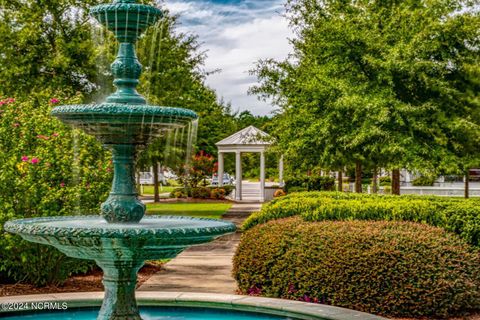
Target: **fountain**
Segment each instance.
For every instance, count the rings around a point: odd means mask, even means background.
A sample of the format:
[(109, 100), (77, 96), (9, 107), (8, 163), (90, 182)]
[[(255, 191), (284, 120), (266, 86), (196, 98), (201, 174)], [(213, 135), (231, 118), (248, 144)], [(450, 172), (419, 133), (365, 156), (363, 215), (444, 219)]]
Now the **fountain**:
[[(153, 139), (163, 135), (171, 130), (184, 127), (196, 119), (197, 115), (192, 110), (147, 105), (146, 100), (136, 91), (142, 67), (136, 56), (134, 45), (141, 33), (161, 18), (162, 12), (154, 7), (135, 3), (135, 0), (117, 0), (110, 4), (99, 5), (91, 8), (91, 15), (115, 35), (120, 44), (117, 57), (111, 66), (117, 91), (100, 104), (58, 106), (51, 113), (65, 123), (96, 137), (104, 146), (112, 151), (114, 170), (112, 189), (108, 198), (101, 206), (101, 216), (80, 216), (35, 218), (10, 221), (5, 224), (5, 230), (19, 235), (29, 241), (53, 246), (70, 257), (95, 260), (104, 272), (103, 281), (106, 294), (89, 293), (87, 299), (84, 294), (50, 295), (46, 296), (0, 297), (0, 312), (14, 313), (6, 319), (73, 319), (77, 320), (92, 319), (97, 311), (85, 307), (97, 307), (100, 301), (101, 306), (97, 320), (141, 320), (135, 292), (137, 274), (145, 260), (171, 259), (190, 246), (208, 242), (222, 235), (234, 232), (236, 228), (233, 224), (218, 220), (177, 217), (144, 216), (146, 207), (137, 197), (134, 179), (135, 158), (139, 148), (146, 145)], [(322, 305), (307, 304), (303, 302), (243, 296), (185, 293), (156, 293), (140, 292), (138, 303), (143, 306), (142, 315), (147, 319), (222, 319), (239, 320), (280, 319), (381, 320), (382, 318), (360, 312)], [(46, 299), (51, 301), (52, 296), (56, 302), (68, 303), (68, 311), (16, 314), (17, 306), (43, 305)]]
[(146, 207), (137, 197), (134, 175), (136, 153), (141, 146), (173, 129), (186, 126), (198, 117), (192, 110), (147, 105), (145, 99), (136, 90), (142, 69), (135, 52), (135, 43), (142, 32), (161, 18), (162, 12), (155, 7), (139, 4), (132, 0), (117, 0), (111, 4), (98, 5), (91, 9), (90, 14), (115, 35), (120, 44), (117, 56), (111, 67), (117, 91), (100, 104), (59, 106), (52, 111), (52, 115), (69, 125), (96, 137), (105, 147), (111, 150), (114, 164), (114, 176), (111, 193), (108, 198), (101, 206), (101, 216), (80, 216), (39, 218), (10, 221), (5, 224), (5, 231), (21, 235), (25, 240), (53, 246), (70, 257), (95, 260), (104, 272), (105, 295), (98, 319), (141, 319), (135, 297), (137, 273), (146, 260), (173, 258), (189, 246), (210, 241), (219, 236), (236, 231), (233, 224), (218, 220), (152, 216), (144, 217)]

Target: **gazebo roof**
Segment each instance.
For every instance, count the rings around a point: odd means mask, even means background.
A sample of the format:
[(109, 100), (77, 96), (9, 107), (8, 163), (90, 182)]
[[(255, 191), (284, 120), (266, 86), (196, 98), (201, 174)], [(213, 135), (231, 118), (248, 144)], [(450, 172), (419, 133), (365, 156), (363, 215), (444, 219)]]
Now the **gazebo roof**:
[(215, 144), (219, 147), (224, 146), (268, 146), (272, 144), (270, 135), (263, 131), (253, 126), (249, 126), (226, 138)]

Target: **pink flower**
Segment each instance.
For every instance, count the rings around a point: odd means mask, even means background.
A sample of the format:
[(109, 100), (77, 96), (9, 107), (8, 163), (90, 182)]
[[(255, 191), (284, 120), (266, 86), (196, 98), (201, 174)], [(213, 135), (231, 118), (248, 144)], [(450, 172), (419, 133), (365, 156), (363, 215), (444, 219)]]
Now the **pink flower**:
[(29, 157), (27, 156), (22, 156), (21, 158), (22, 162), (27, 162), (29, 159)]
[(59, 135), (59, 133), (53, 133), (52, 136), (54, 137), (58, 137)]
[(33, 157), (31, 160), (32, 165), (33, 164), (35, 164), (39, 163), (39, 159), (37, 157)]
[(14, 127), (18, 127), (21, 125), (18, 123), (14, 123), (13, 125)]
[(60, 187), (63, 187), (61, 188), (65, 187), (65, 183), (63, 182), (61, 182), (60, 185)]
[(60, 100), (55, 98), (51, 98), (53, 99), (50, 99), (50, 103), (52, 104), (56, 104), (60, 102)]

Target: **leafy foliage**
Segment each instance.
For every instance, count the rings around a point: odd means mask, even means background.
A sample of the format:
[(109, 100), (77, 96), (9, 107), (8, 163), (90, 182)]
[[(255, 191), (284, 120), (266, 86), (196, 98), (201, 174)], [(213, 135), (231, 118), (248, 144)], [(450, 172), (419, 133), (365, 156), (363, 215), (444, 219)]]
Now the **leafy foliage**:
[(306, 192), (302, 193), (295, 193), (276, 199), (262, 207), (261, 211), (253, 214), (244, 222), (243, 228), (248, 229), (268, 221), (297, 215), (308, 221), (339, 220), (385, 220), (418, 222), (440, 227), (457, 234), (475, 246), (480, 246), (480, 212), (479, 201), (475, 198), (470, 200), (438, 197), (412, 196), (367, 195), (350, 193), (324, 192)]
[(408, 222), (335, 221), (305, 222), (298, 217), (274, 221), (256, 227), (243, 234), (234, 258), (233, 274), (242, 293), (328, 304), (382, 315), (403, 317), (426, 316), (446, 317), (480, 309), (480, 273), (478, 268), (480, 253), (457, 236), (427, 225)]
[(34, 99), (16, 101), (12, 99), (5, 99), (0, 102), (0, 206), (2, 210), (0, 217), (0, 279), (7, 281), (24, 281), (40, 285), (61, 282), (74, 272), (85, 271), (91, 263), (69, 258), (52, 247), (30, 243), (3, 231), (3, 226), (6, 221), (19, 218), (81, 214), (98, 214), (99, 205), (106, 197), (111, 181), (111, 166), (108, 153), (92, 138), (75, 131), (70, 130), (49, 115), (51, 109), (58, 101), (75, 103), (79, 98), (67, 101), (52, 99), (38, 97)]
[(479, 83), (480, 66), (478, 56), (480, 12), (473, 7), (475, 2), (434, 0), (430, 1), (337, 0), (329, 1), (307, 0), (288, 0), (286, 8), (291, 25), (297, 37), (293, 40), (294, 52), (286, 61), (263, 60), (253, 72), (260, 79), (260, 85), (252, 88), (251, 92), (263, 98), (272, 98), (281, 109), (275, 119), (275, 133), (278, 137), (278, 147), (284, 155), (290, 169), (306, 171), (316, 166), (337, 171), (356, 161), (374, 167), (396, 168), (401, 167), (422, 170), (460, 172), (466, 162), (475, 163), (479, 158), (478, 150), (480, 116)]
[(290, 177), (285, 180), (285, 187), (287, 192), (295, 190), (298, 191), (333, 191), (335, 188), (335, 179), (329, 176), (317, 176), (313, 175), (311, 176), (296, 176)]
[(174, 189), (171, 193), (171, 197), (180, 198), (192, 197), (193, 198), (199, 198), (208, 199), (206, 198), (215, 199), (223, 199), (227, 196), (231, 194), (234, 189), (233, 186), (226, 185), (219, 188), (219, 187), (210, 186), (204, 187), (195, 187), (193, 188), (189, 187), (185, 188), (183, 187)]
[(432, 176), (428, 176), (424, 175), (426, 176), (421, 176), (414, 179), (413, 178), (412, 185), (415, 186), (433, 186), (436, 179), (436, 177)]

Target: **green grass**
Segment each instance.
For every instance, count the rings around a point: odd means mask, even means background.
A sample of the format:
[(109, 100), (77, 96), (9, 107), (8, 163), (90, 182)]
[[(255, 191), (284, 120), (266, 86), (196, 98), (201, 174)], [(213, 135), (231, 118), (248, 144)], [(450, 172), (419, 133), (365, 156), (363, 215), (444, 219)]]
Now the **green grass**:
[(231, 203), (214, 203), (210, 202), (192, 203), (187, 203), (180, 202), (176, 203), (163, 203), (147, 204), (147, 214), (156, 215), (191, 216), (191, 217), (204, 218), (220, 219), (223, 214), (231, 207)]
[[(143, 191), (142, 195), (153, 195), (154, 193), (154, 187), (151, 185), (146, 185), (139, 189), (141, 190), (138, 191)], [(164, 186), (159, 188), (160, 192), (160, 194), (163, 193), (169, 193), (173, 191), (173, 190), (178, 187), (168, 186)]]

